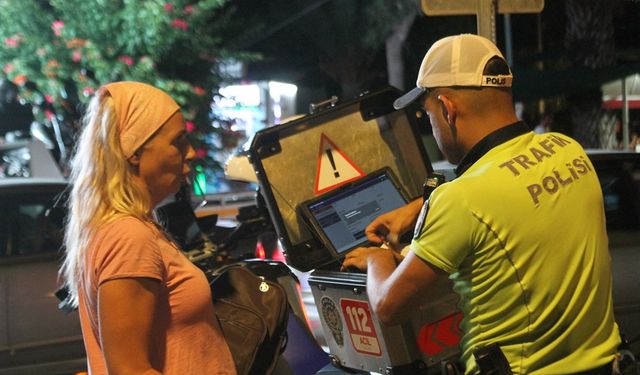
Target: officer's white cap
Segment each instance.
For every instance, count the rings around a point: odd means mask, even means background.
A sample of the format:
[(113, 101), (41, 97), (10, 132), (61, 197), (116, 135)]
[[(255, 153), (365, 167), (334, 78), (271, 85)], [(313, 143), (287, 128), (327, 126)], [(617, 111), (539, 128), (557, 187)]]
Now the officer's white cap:
[(417, 87), (397, 99), (394, 103), (394, 109), (400, 109), (404, 108), (417, 99), (429, 88), (444, 87), (511, 87), (513, 78), (511, 72), (507, 75), (490, 76), (482, 74), (489, 59), (497, 56), (504, 60), (503, 55), (493, 42), (481, 36), (470, 34), (462, 34), (443, 38), (433, 44), (426, 54), (420, 67), (417, 80)]

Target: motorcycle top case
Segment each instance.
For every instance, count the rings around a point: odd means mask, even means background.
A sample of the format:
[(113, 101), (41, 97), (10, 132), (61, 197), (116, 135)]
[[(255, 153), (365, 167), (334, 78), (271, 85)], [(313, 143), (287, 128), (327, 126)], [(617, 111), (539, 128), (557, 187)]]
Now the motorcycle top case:
[(400, 325), (387, 326), (380, 323), (370, 305), (366, 289), (366, 274), (315, 270), (308, 279), (321, 320), (321, 324), (326, 338), (333, 364), (343, 368), (387, 374), (418, 374), (437, 373), (444, 367), (454, 365), (459, 355), (459, 345), (462, 332), (457, 328), (463, 316), (457, 308), (458, 296), (452, 291), (450, 280), (443, 276), (436, 281), (440, 286), (429, 294), (423, 303), (412, 307), (410, 319)]
[(311, 232), (299, 210), (301, 204), (329, 191), (384, 168), (391, 171), (406, 196), (411, 199), (422, 195), (422, 182), (432, 170), (418, 127), (428, 127), (425, 117), (417, 118), (417, 110), (410, 109), (398, 111), (393, 109), (392, 102), (402, 94), (396, 88), (388, 87), (377, 91), (362, 95), (358, 98), (284, 124), (266, 128), (256, 133), (248, 152), (250, 160), (256, 172), (260, 189), (285, 252), (288, 264), (302, 272), (334, 265), (339, 261), (339, 255), (328, 249)]

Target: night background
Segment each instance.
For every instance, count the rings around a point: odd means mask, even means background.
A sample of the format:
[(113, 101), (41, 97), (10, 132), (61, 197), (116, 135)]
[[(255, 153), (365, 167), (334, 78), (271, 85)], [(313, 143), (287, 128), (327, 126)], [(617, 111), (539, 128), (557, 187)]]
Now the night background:
[[(425, 16), (417, 0), (384, 1), (338, 0), (257, 1), (253, 0), (150, 1), (8, 0), (0, 1), (0, 64), (3, 74), (0, 133), (28, 133), (29, 124), (35, 120), (51, 135), (57, 123), (67, 150), (71, 150), (82, 109), (97, 87), (114, 79), (147, 81), (171, 93), (182, 106), (207, 182), (221, 177), (221, 163), (255, 131), (280, 122), (289, 115), (307, 113), (310, 104), (336, 95), (342, 102), (390, 84), (403, 91), (414, 87), (419, 64), (431, 44), (445, 35), (477, 32), (475, 16)], [(640, 73), (640, 2), (633, 0), (546, 1), (540, 14), (511, 14), (513, 89), (519, 113), (530, 126), (570, 134), (588, 148), (622, 148), (622, 103), (618, 93), (604, 98), (601, 85)], [(239, 106), (229, 112), (229, 95), (223, 87), (273, 81), (296, 85), (295, 99), (282, 114), (255, 108), (265, 103), (249, 104), (253, 113), (246, 115)], [(640, 129), (638, 114), (638, 78), (630, 86), (629, 147), (634, 149)], [(496, 15), (497, 45), (506, 54), (505, 16)], [(64, 171), (67, 156), (54, 149)], [(254, 125), (247, 125), (243, 116), (253, 117)]]

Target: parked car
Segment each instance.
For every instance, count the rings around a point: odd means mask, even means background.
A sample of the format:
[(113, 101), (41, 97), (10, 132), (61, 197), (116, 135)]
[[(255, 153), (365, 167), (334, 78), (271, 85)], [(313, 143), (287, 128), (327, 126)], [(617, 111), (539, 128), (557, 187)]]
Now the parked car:
[[(53, 205), (57, 196), (66, 188), (67, 184), (42, 144), (26, 142), (0, 146), (3, 172), (13, 168), (13, 177), (2, 176), (0, 183), (0, 374), (66, 374), (86, 370), (86, 358), (77, 311), (67, 314), (57, 309), (58, 301), (53, 292), (60, 286), (58, 274), (62, 236), (62, 218), (45, 215)], [(18, 154), (28, 155), (26, 163), (10, 158)], [(19, 168), (14, 168), (18, 164), (24, 164)]]

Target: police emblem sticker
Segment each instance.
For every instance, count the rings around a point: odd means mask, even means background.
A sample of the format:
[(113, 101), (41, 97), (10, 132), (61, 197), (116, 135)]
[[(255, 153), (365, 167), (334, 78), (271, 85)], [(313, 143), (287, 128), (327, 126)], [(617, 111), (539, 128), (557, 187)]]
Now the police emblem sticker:
[(334, 301), (328, 297), (325, 296), (321, 298), (321, 312), (324, 320), (327, 325), (331, 331), (333, 337), (337, 345), (341, 347), (344, 345), (343, 330), (342, 320), (340, 314)]

